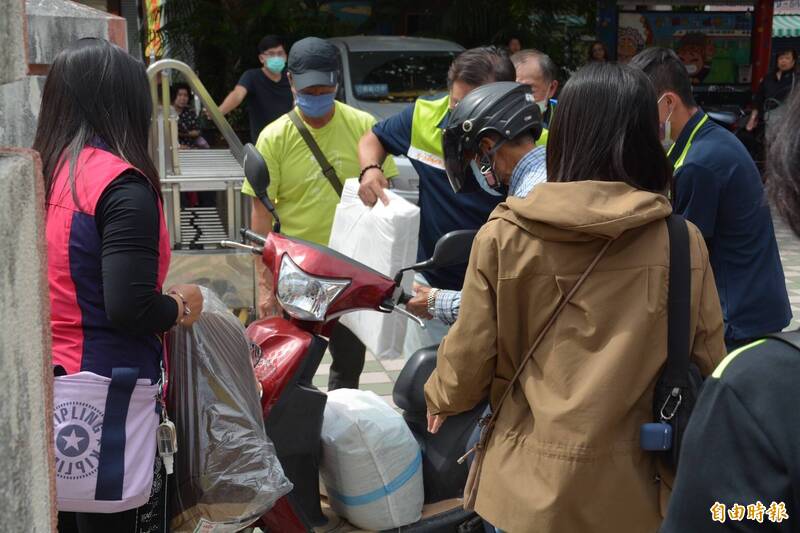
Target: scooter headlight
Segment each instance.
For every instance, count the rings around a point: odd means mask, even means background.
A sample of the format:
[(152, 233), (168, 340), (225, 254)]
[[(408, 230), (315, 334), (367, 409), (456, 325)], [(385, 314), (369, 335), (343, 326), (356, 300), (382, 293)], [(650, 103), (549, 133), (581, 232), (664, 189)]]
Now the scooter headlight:
[(344, 289), (349, 285), (351, 281), (329, 279), (312, 276), (298, 267), (285, 253), (281, 261), (277, 290), (277, 299), (285, 311), (292, 317), (300, 320), (322, 322), (325, 318), (328, 308)]

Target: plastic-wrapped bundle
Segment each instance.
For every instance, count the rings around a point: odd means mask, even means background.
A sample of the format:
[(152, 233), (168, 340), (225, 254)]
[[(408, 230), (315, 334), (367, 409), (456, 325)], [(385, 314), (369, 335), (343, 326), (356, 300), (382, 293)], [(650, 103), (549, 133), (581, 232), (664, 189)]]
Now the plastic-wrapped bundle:
[(272, 507), (278, 499), (291, 491), (292, 485), (285, 476), (276, 455), (274, 446), (265, 433), (250, 353), (250, 347), (242, 325), (213, 292), (203, 287), (204, 309), (198, 321), (190, 327), (176, 327), (170, 335), (168, 404), (177, 429), (178, 451), (175, 455), (177, 490), (173, 497), (173, 512), (172, 529), (176, 531), (233, 532), (249, 526)]
[[(417, 246), (420, 218), (419, 208), (387, 189), (386, 194), (390, 200), (388, 206), (379, 201), (372, 209), (364, 206), (358, 195), (359, 185), (357, 179), (348, 179), (344, 186), (340, 202), (336, 209), (329, 245), (333, 249), (387, 276), (394, 276), (397, 271), (416, 262)], [(341, 323), (349, 328), (377, 358), (393, 358), (402, 354), (407, 322), (406, 318), (394, 313), (388, 314), (370, 310), (346, 314), (341, 319)], [(403, 287), (406, 292), (411, 292), (411, 274), (405, 276)]]
[(320, 472), (334, 511), (357, 527), (372, 531), (399, 528), (420, 520), (424, 501), (421, 450), (403, 417), (372, 392), (350, 389), (338, 389), (328, 393), (321, 438), (323, 455)]

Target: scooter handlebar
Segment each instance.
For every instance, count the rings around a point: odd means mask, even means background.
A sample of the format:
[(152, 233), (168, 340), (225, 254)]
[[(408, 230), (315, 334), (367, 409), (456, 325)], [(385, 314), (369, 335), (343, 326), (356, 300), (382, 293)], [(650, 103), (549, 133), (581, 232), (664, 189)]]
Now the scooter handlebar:
[(258, 246), (254, 246), (248, 245), (233, 241), (225, 240), (220, 241), (220, 245), (224, 248), (230, 248), (248, 251), (256, 255), (261, 255), (263, 252), (263, 248)]
[(243, 239), (260, 244), (262, 246), (266, 244), (266, 238), (263, 236), (250, 230), (245, 228), (241, 228), (240, 232)]
[(389, 299), (381, 305), (379, 309), (384, 312), (388, 313), (395, 312), (416, 323), (421, 329), (426, 329), (426, 324), (422, 319), (414, 315), (399, 305), (407, 302), (410, 300), (410, 296), (403, 292), (400, 297), (397, 305)]

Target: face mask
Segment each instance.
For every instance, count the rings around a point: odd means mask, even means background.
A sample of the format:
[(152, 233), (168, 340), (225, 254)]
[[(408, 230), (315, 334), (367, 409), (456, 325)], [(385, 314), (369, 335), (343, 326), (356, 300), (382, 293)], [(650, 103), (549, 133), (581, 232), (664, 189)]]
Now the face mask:
[(333, 107), (336, 95), (336, 92), (329, 93), (318, 95), (312, 95), (299, 92), (296, 95), (296, 101), (297, 105), (305, 116), (313, 118), (317, 118), (322, 117), (329, 113)]
[(698, 72), (699, 68), (694, 64), (688, 64), (690, 65), (685, 65), (688, 73), (691, 76), (695, 75)]
[[(671, 126), (670, 119), (675, 109), (670, 109), (667, 117), (665, 122), (659, 124), (661, 143), (665, 150), (667, 150), (675, 143), (671, 137)], [(666, 96), (662, 94), (661, 98), (658, 99), (657, 104)]]
[(267, 69), (274, 73), (278, 73), (282, 72), (286, 64), (286, 60), (282, 57), (270, 57), (265, 61), (265, 65)]
[(549, 100), (546, 99), (542, 101), (537, 101), (535, 102), (539, 108), (541, 113), (543, 114), (546, 112), (549, 101)]

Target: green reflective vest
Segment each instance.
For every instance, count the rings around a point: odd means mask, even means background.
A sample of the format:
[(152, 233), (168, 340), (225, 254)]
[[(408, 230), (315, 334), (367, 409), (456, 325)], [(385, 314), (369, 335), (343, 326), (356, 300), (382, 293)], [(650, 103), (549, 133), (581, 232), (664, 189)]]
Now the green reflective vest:
[[(438, 127), (449, 111), (450, 99), (448, 95), (435, 100), (417, 99), (412, 118), (411, 141), (407, 154), (409, 158), (441, 170), (445, 170), (443, 147), (443, 129)], [(544, 128), (541, 135), (535, 144), (538, 146), (546, 146), (549, 132)]]
[(449, 95), (435, 100), (420, 99), (416, 101), (412, 119), (411, 142), (407, 154), (409, 158), (441, 170), (445, 170), (442, 144), (443, 140), (443, 130), (439, 126), (449, 110)]

